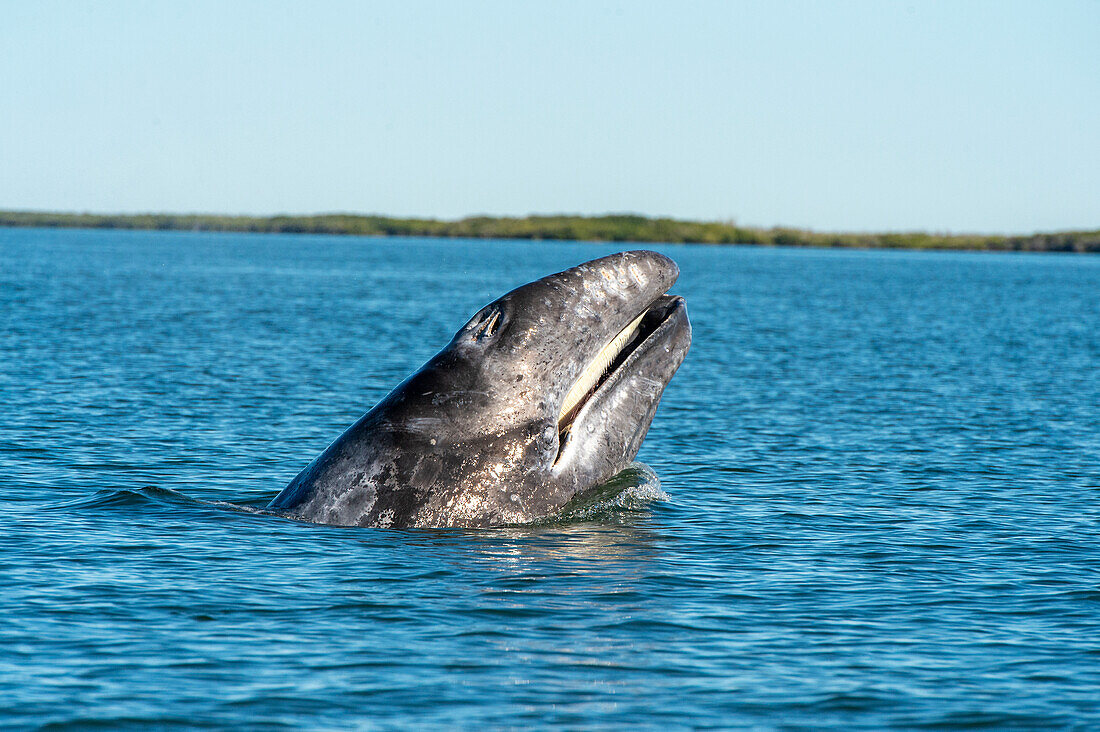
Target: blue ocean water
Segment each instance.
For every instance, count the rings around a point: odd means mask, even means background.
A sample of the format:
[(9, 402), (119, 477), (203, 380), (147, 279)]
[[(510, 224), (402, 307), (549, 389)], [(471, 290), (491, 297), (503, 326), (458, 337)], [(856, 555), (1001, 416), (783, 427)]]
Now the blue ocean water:
[(646, 466), (561, 520), (538, 526), (476, 531), (342, 529), (299, 523), (255, 512), (346, 426), (431, 355), (483, 304), (522, 282), (618, 249), (611, 245), (178, 233), (0, 229), (0, 726), (67, 728), (447, 728), (1091, 729), (1100, 723), (1100, 258), (1086, 256), (793, 250), (686, 246), (655, 247), (677, 260), (695, 334), (693, 349), (669, 388), (639, 458)]

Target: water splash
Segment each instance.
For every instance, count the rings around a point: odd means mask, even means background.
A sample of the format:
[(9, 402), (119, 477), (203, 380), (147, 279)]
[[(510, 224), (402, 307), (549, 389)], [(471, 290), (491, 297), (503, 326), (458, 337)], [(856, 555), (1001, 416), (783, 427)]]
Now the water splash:
[(650, 467), (641, 463), (634, 463), (606, 482), (576, 497), (549, 520), (558, 523), (566, 523), (588, 521), (612, 520), (626, 514), (634, 514), (647, 510), (653, 503), (669, 501), (669, 497), (661, 488), (660, 479)]

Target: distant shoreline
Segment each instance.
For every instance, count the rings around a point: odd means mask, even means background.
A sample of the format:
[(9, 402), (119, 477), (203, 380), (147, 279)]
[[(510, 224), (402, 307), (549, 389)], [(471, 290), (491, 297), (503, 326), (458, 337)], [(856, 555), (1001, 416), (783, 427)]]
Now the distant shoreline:
[(368, 215), (337, 214), (257, 217), (190, 214), (86, 214), (22, 211), (0, 211), (0, 227), (34, 227), (271, 233), (294, 233), (372, 236), (406, 236), (452, 238), (486, 238), (654, 243), (686, 243), (833, 248), (1059, 252), (1100, 253), (1100, 230), (1070, 231), (1014, 235), (903, 233), (829, 233), (787, 228), (756, 228), (721, 222), (700, 222), (629, 215), (586, 216), (470, 217), (459, 220), (407, 219)]

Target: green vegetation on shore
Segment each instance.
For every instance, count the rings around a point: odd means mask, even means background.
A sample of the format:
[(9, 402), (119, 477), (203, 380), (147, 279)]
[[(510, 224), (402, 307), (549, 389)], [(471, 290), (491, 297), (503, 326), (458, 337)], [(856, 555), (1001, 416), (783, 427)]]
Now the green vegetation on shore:
[(581, 216), (473, 217), (450, 221), (341, 214), (260, 217), (156, 214), (117, 215), (0, 211), (0, 227), (44, 227), (280, 233), (556, 240), (730, 244), (771, 246), (1085, 252), (1100, 252), (1100, 230), (1007, 235), (904, 233), (826, 233), (784, 228), (755, 228), (720, 222), (698, 222), (633, 215)]

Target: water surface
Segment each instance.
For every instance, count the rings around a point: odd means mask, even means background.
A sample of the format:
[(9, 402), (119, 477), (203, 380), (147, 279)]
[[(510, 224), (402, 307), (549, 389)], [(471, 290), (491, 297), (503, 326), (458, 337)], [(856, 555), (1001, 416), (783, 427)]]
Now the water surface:
[(0, 628), (0, 720), (6, 726), (388, 728), (401, 726), (639, 728), (1090, 728), (1100, 725), (1100, 258), (1053, 255), (826, 251), (658, 246), (680, 264), (695, 344), (666, 394), (639, 458), (660, 478), (659, 491), (645, 475), (550, 525), (481, 531), (371, 530), (314, 526), (232, 508), (263, 505), (336, 435), (439, 348), (480, 306), (525, 281), (618, 249), (610, 245), (176, 233), (0, 229)]

